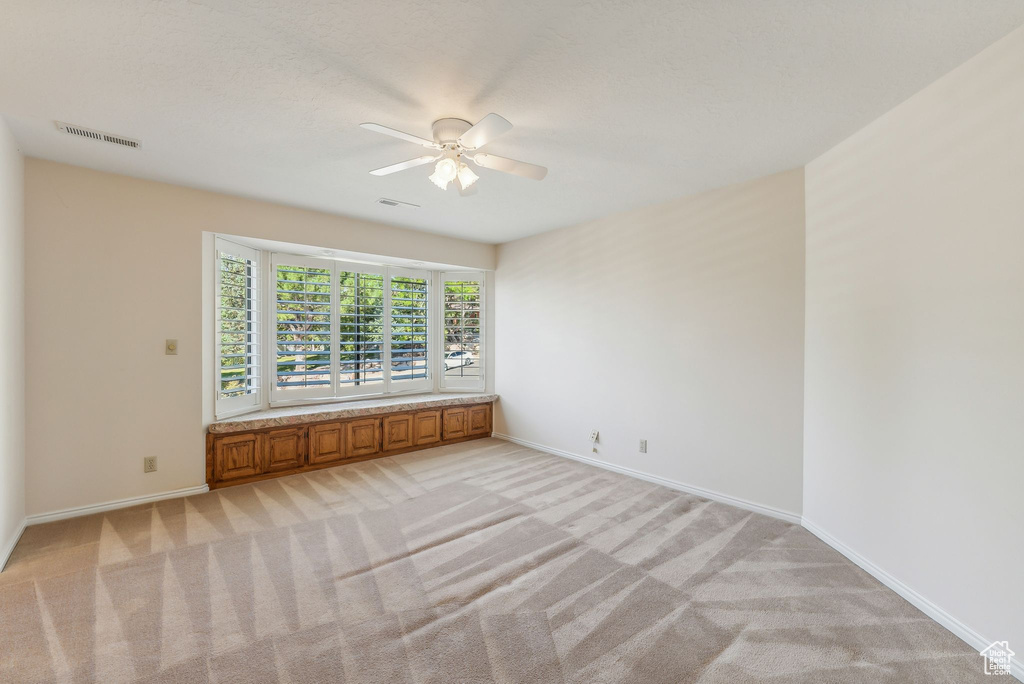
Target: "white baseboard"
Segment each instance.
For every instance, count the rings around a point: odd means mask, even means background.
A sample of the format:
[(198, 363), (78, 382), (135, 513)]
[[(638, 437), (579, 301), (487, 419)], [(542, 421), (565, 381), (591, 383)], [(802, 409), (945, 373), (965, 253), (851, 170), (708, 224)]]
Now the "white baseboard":
[[(801, 525), (824, 542), (839, 552), (970, 646), (979, 652), (994, 641), (983, 636), (884, 570), (862, 556), (811, 522), (794, 513), (755, 503), (710, 490), (682, 483), (621, 466), (499, 433), (492, 433), (493, 437), (546, 453), (567, 458), (688, 493)], [(1024, 665), (1019, 658), (1013, 658), (1010, 673), (1017, 679), (1024, 683)], [(978, 668), (982, 668), (982, 660), (979, 655)]]
[(25, 524), (30, 525), (50, 522), (137, 505), (168, 499), (189, 496), (209, 492), (208, 484), (203, 485), (141, 496), (55, 511), (48, 513), (27, 516)]
[(27, 525), (26, 519), (22, 519), (18, 527), (10, 538), (4, 542), (4, 546), (0, 550), (0, 572), (2, 572)]
[(710, 490), (665, 478), (629, 468), (608, 463), (595, 459), (499, 433), (492, 433), (493, 437), (550, 454), (567, 458), (673, 489), (716, 501), (799, 525), (802, 521), (799, 514), (752, 502)]
[[(994, 641), (983, 636), (890, 574), (832, 536), (821, 528), (805, 518), (802, 524), (806, 529), (867, 572), (884, 585), (898, 594), (925, 614), (979, 652), (989, 646)], [(1011, 660), (1011, 674), (1017, 679), (1024, 682), (1024, 665), (1018, 657)], [(982, 660), (979, 655), (978, 667), (982, 669)]]

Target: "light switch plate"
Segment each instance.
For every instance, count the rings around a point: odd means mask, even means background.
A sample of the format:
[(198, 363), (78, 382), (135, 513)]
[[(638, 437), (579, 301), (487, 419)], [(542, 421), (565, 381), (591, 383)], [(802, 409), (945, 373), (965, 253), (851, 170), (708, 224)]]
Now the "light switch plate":
[(175, 339), (167, 339), (165, 342), (165, 355), (178, 355), (178, 341)]

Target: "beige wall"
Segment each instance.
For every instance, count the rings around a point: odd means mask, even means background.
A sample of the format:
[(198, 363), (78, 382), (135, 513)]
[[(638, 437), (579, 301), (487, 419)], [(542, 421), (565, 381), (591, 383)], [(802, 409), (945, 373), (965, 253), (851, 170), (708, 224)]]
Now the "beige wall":
[[(480, 268), (494, 268), (494, 246), (105, 173), (30, 158), (26, 162), (27, 375), (27, 508), (30, 515), (204, 484), (204, 407), (211, 393), (203, 382), (204, 347), (203, 342), (203, 232), (210, 231)], [(144, 455), (158, 456), (159, 471), (148, 474), (141, 472)], [(179, 356), (164, 356), (164, 339), (179, 339)]]
[(24, 160), (4, 120), (0, 116), (0, 568), (5, 561), (25, 518), (25, 422), (24, 399), (25, 376), (24, 301), (24, 236), (23, 203)]
[(982, 640), (1007, 640), (1019, 654), (1024, 646), (1024, 496), (1020, 493), (1024, 477), (1024, 29), (1020, 29), (807, 166), (807, 304), (804, 516), (811, 522), (961, 621)]
[[(505, 244), (499, 247), (496, 277), (496, 391), (502, 396), (495, 430), (518, 438), (792, 513), (799, 513), (801, 504), (804, 199), (803, 170), (797, 170)], [(592, 453), (588, 436), (592, 427), (601, 431), (598, 453)], [(648, 454), (638, 454), (639, 439), (648, 439)]]

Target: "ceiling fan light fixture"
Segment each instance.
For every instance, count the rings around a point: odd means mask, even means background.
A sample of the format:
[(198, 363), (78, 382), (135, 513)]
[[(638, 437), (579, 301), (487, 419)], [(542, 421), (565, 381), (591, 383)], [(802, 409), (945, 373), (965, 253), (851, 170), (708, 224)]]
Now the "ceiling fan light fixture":
[(480, 177), (472, 171), (466, 163), (460, 163), (458, 173), (458, 179), (462, 189), (466, 189), (475, 183)]
[(459, 172), (458, 166), (455, 161), (450, 158), (444, 158), (437, 163), (433, 174), (428, 178), (443, 191), (447, 188), (447, 185), (455, 179)]
[(445, 190), (455, 180), (461, 196), (475, 194), (475, 189), (466, 191), (478, 181), (478, 176), (463, 160), (471, 161), (480, 167), (541, 181), (547, 175), (547, 169), (541, 166), (477, 151), (512, 128), (512, 124), (498, 114), (490, 113), (475, 124), (456, 118), (437, 119), (432, 125), (433, 141), (374, 123), (361, 124), (362, 128), (421, 145), (436, 152), (372, 170), (371, 175), (384, 176), (415, 167), (436, 162), (434, 170), (428, 178), (440, 189)]

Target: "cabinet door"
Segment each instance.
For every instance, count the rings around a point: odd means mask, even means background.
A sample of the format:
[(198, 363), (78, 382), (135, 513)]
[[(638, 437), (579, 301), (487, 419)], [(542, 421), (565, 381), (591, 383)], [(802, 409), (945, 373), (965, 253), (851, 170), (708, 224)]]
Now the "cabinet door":
[(491, 404), (484, 404), (469, 407), (468, 412), (468, 435), (490, 434), (491, 430)]
[(383, 418), (383, 447), (384, 451), (389, 451), (409, 447), (413, 445), (413, 414), (401, 414), (397, 415), (387, 416)]
[(284, 428), (266, 432), (264, 440), (264, 472), (274, 472), (291, 470), (299, 468), (305, 465), (306, 448), (305, 428)]
[(321, 464), (340, 460), (345, 458), (345, 434), (344, 423), (331, 423), (317, 424), (309, 426), (309, 464)]
[(258, 475), (263, 472), (261, 456), (259, 446), (259, 435), (252, 433), (245, 434), (231, 434), (215, 437), (213, 451), (213, 460), (214, 480), (219, 482)]
[(456, 407), (443, 409), (443, 437), (445, 440), (467, 436), (467, 424), (468, 410), (464, 407)]
[(418, 446), (435, 443), (441, 440), (441, 410), (430, 410), (416, 413), (413, 419), (413, 440), (415, 445)]
[(346, 423), (346, 456), (353, 457), (371, 455), (380, 452), (380, 431), (381, 419), (376, 418), (351, 421)]

